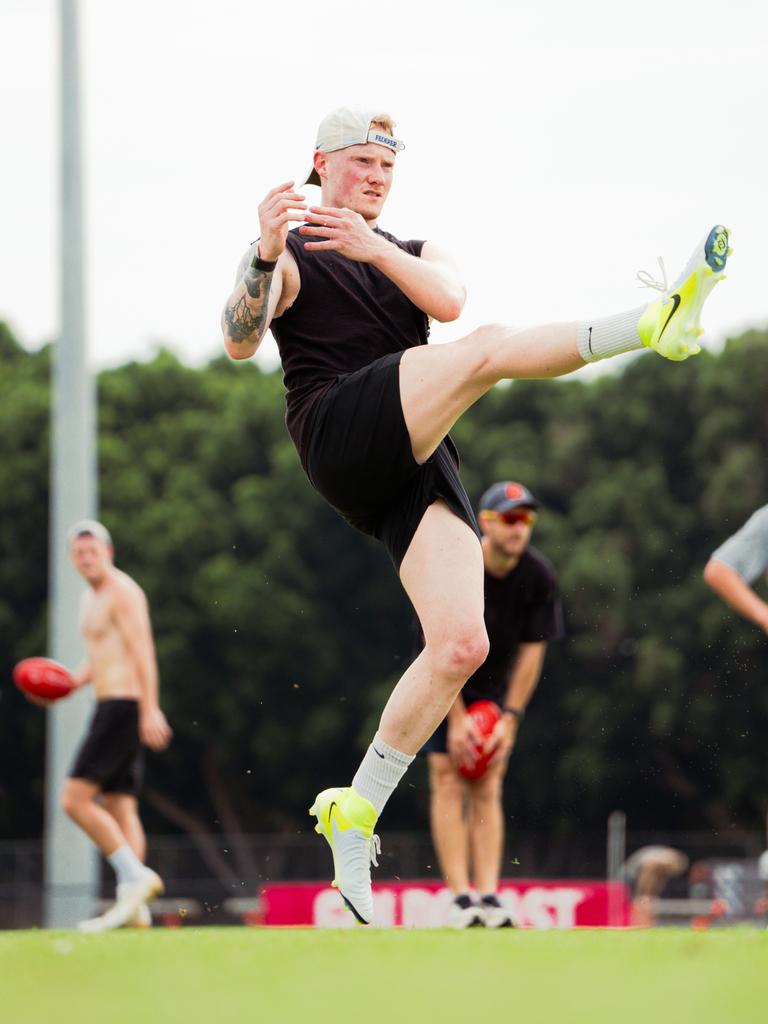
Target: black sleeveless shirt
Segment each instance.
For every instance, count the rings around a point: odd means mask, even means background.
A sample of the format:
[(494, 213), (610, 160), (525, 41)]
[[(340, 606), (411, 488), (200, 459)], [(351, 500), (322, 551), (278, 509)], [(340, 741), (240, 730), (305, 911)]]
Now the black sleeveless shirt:
[[(286, 389), (286, 425), (301, 459), (305, 466), (315, 411), (321, 399), (339, 377), (363, 368), (382, 356), (428, 342), (428, 317), (383, 273), (368, 263), (351, 260), (335, 252), (305, 251), (305, 239), (296, 228), (288, 233), (287, 246), (298, 267), (300, 278), (300, 291), (293, 305), (270, 324), (280, 352)], [(410, 254), (420, 256), (424, 241), (402, 241), (376, 228), (377, 233)]]

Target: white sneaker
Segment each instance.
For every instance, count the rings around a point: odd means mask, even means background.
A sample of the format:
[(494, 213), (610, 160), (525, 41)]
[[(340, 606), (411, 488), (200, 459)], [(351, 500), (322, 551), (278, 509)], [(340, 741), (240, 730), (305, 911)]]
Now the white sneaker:
[(449, 911), (449, 927), (459, 929), (484, 926), (484, 917), (481, 907), (473, 901), (469, 895), (463, 894), (454, 898)]
[(135, 928), (152, 928), (153, 921), (150, 909), (146, 903), (141, 903), (133, 918), (128, 923), (128, 925)]
[(515, 927), (515, 923), (509, 911), (495, 895), (483, 896), (480, 906), (485, 927), (490, 928), (508, 928)]
[(380, 851), (379, 837), (372, 832), (378, 816), (373, 805), (350, 787), (328, 789), (318, 794), (309, 812), (317, 818), (316, 832), (324, 836), (331, 847), (335, 876), (332, 885), (338, 889), (346, 905), (360, 924), (370, 924), (373, 919), (373, 902), (370, 871), (371, 865), (378, 866), (377, 855)]
[[(128, 920), (127, 926), (138, 928), (147, 928), (152, 927), (152, 918), (149, 906), (145, 903), (141, 903), (132, 918)], [(125, 883), (118, 883), (116, 895), (118, 903), (125, 894), (124, 887)]]
[(140, 879), (136, 881), (123, 883), (118, 888), (116, 903), (99, 917), (81, 921), (78, 925), (78, 930), (84, 933), (94, 934), (116, 929), (130, 923), (139, 912), (139, 908), (164, 891), (162, 879), (151, 869), (145, 868)]

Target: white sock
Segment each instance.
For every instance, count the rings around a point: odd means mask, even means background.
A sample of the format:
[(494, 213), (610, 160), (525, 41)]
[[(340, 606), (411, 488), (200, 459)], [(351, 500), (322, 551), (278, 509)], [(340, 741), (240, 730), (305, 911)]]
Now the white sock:
[(141, 879), (145, 871), (144, 866), (127, 843), (125, 843), (106, 858), (116, 873), (118, 884), (137, 881)]
[(387, 801), (414, 759), (414, 755), (408, 755), (398, 751), (385, 743), (377, 732), (363, 759), (359, 768), (352, 781), (352, 786), (359, 795), (369, 800), (380, 815)]
[[(581, 322), (577, 326), (577, 342), (579, 353), (585, 362), (592, 362), (626, 352), (638, 350), (643, 347), (637, 329), (638, 323), (647, 306), (654, 298), (650, 297), (647, 304), (633, 310), (609, 317)], [(664, 294), (670, 294), (677, 289), (703, 259), (706, 237), (695, 248), (682, 271), (671, 285), (666, 288)], [(652, 278), (647, 274), (638, 274), (642, 283)], [(666, 273), (661, 258), (659, 262), (663, 276), (666, 280)]]
[(637, 329), (638, 323), (648, 304), (633, 310), (612, 316), (581, 322), (577, 326), (577, 343), (580, 356), (587, 362), (593, 362), (619, 354), (644, 348)]

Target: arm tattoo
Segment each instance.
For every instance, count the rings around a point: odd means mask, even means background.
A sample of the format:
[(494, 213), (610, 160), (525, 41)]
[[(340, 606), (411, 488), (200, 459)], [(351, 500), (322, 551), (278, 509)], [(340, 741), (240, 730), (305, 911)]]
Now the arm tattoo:
[[(247, 293), (225, 308), (225, 318), (231, 339), (235, 344), (249, 339), (255, 334), (259, 339), (265, 328), (268, 310), (268, 299), (272, 278), (272, 272), (267, 273), (248, 267), (243, 275), (242, 282)], [(249, 303), (249, 298), (254, 301)]]

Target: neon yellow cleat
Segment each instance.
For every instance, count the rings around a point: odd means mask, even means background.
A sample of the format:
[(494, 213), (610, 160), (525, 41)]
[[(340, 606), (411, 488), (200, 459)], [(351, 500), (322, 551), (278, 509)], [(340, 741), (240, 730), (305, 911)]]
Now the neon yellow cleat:
[(716, 284), (726, 278), (723, 272), (730, 254), (728, 229), (717, 224), (710, 232), (702, 245), (698, 246), (680, 278), (669, 290), (651, 282), (647, 275), (640, 279), (664, 292), (663, 296), (650, 304), (639, 320), (638, 331), (642, 343), (670, 360), (681, 361), (702, 351), (695, 340), (704, 333), (700, 326), (701, 310), (706, 299)]
[(373, 903), (370, 872), (371, 863), (378, 866), (377, 854), (381, 851), (379, 837), (372, 832), (377, 819), (374, 806), (350, 787), (327, 789), (318, 794), (309, 812), (317, 817), (315, 831), (324, 836), (331, 847), (335, 876), (332, 885), (338, 889), (348, 908), (360, 924), (370, 924), (373, 919)]

